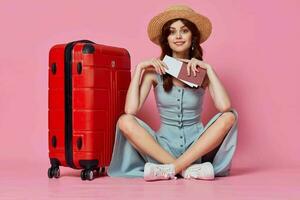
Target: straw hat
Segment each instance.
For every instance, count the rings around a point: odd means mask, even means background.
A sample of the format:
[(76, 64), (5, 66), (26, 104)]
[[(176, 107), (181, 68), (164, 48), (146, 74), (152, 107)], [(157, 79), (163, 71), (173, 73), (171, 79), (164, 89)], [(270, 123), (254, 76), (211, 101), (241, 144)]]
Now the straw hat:
[(173, 5), (168, 8), (163, 12), (157, 15), (150, 20), (147, 30), (150, 40), (156, 44), (159, 45), (159, 38), (161, 34), (162, 28), (165, 23), (171, 19), (182, 18), (186, 19), (194, 23), (197, 27), (201, 35), (201, 38), (200, 43), (202, 43), (207, 40), (211, 33), (212, 29), (212, 25), (210, 21), (207, 17), (197, 13), (189, 7), (184, 5)]

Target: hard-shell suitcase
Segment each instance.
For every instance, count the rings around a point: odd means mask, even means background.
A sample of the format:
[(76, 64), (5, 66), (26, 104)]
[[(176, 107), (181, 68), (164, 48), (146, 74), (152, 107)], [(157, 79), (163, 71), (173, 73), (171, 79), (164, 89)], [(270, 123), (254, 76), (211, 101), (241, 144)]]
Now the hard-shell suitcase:
[(77, 169), (82, 169), (81, 174), (82, 180), (92, 180), (94, 176), (94, 172), (104, 171), (106, 166), (110, 163), (113, 147), (115, 134), (115, 127), (119, 116), (123, 113), (127, 90), (131, 79), (130, 70), (130, 55), (126, 49), (104, 45), (96, 44), (87, 40), (82, 40), (64, 44), (55, 45), (51, 49), (49, 55), (49, 60), (48, 121), (49, 130), (48, 135), (49, 155), (51, 166), (48, 170), (48, 178), (54, 177), (58, 178), (60, 174), (59, 166), (65, 166)]

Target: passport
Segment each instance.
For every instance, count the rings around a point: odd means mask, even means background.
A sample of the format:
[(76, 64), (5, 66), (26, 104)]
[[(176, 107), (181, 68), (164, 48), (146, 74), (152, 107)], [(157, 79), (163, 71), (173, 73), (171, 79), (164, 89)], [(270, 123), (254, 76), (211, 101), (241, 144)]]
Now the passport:
[(166, 73), (167, 73), (178, 79), (183, 82), (192, 87), (196, 87), (201, 86), (204, 80), (206, 73), (206, 69), (204, 69), (200, 67), (196, 68), (200, 71), (198, 72), (196, 72), (196, 76), (194, 76), (192, 70), (190, 76), (188, 76), (187, 71), (187, 63), (176, 59), (167, 55), (166, 54), (162, 61), (167, 65), (169, 69), (165, 69)]

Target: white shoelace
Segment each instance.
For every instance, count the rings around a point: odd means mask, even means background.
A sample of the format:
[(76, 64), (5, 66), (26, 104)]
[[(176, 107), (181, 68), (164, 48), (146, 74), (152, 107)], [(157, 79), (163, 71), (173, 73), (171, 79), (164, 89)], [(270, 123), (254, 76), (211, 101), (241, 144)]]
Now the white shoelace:
[(196, 179), (199, 178), (204, 177), (208, 175), (208, 176), (212, 176), (207, 174), (211, 173), (208, 170), (207, 166), (195, 165), (191, 165), (193, 166), (188, 167), (182, 174), (183, 177), (187, 179), (196, 178)]
[(169, 167), (161, 166), (155, 166), (154, 169), (154, 176), (161, 177), (161, 176), (165, 178), (171, 178), (171, 180), (174, 176), (174, 173), (171, 171)]
[(152, 164), (148, 164), (147, 168), (148, 173), (146, 175), (145, 179), (148, 180), (168, 179), (176, 179), (177, 177), (175, 175), (175, 171), (174, 167), (170, 165), (166, 165), (154, 164), (150, 163)]

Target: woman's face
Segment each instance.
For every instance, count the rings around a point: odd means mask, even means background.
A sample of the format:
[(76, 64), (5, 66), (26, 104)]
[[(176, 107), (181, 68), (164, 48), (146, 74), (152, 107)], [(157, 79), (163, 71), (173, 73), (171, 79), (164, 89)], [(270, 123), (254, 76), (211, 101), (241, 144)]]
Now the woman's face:
[(168, 42), (170, 47), (174, 52), (179, 53), (188, 52), (191, 45), (192, 36), (192, 32), (185, 26), (181, 20), (179, 20), (171, 24), (170, 29), (170, 33), (168, 37)]

